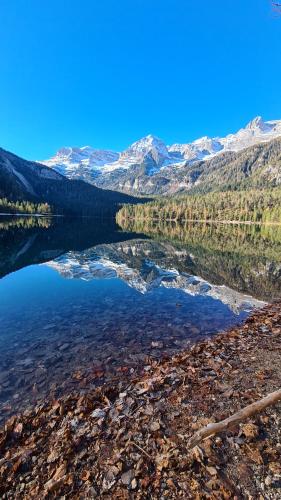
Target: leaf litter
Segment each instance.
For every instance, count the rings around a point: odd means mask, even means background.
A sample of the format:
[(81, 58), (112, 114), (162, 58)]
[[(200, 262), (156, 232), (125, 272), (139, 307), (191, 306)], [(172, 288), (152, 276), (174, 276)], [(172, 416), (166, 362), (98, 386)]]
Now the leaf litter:
[(224, 419), (248, 404), (281, 387), (281, 312), (280, 301), (254, 313), (243, 325), (192, 346), (189, 350), (163, 360), (148, 359), (141, 373), (128, 375), (128, 370), (120, 370), (120, 375), (97, 388), (76, 392), (47, 401), (8, 419), (0, 431), (0, 495), (2, 499), (62, 498), (149, 499), (276, 499), (281, 498), (281, 408), (279, 404), (221, 434), (207, 439), (191, 450), (187, 446), (189, 438), (204, 425)]

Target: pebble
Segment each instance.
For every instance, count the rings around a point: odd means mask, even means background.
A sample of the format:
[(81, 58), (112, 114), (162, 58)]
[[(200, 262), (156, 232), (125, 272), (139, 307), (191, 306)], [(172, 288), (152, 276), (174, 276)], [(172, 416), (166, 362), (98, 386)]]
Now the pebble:
[(105, 411), (99, 408), (95, 409), (91, 414), (91, 417), (96, 418), (104, 418), (106, 414)]
[(266, 486), (270, 486), (272, 482), (272, 480), (270, 476), (267, 476), (265, 479), (265, 484)]
[(122, 474), (121, 478), (121, 482), (125, 485), (129, 485), (134, 478), (134, 471), (132, 470), (128, 470), (128, 471)]
[(160, 430), (160, 426), (159, 422), (152, 422), (151, 426), (150, 424), (150, 429), (152, 432), (156, 432), (156, 431)]
[(66, 343), (62, 345), (59, 347), (60, 352), (61, 351), (63, 351), (69, 348), (70, 346), (70, 344), (68, 343)]
[(163, 342), (153, 341), (155, 342), (151, 342), (151, 347), (154, 348), (163, 348), (164, 346)]
[(213, 467), (207, 466), (206, 469), (209, 473), (211, 476), (215, 476), (217, 475), (217, 471), (215, 467)]
[(131, 483), (131, 487), (133, 490), (137, 488), (137, 480), (134, 478)]

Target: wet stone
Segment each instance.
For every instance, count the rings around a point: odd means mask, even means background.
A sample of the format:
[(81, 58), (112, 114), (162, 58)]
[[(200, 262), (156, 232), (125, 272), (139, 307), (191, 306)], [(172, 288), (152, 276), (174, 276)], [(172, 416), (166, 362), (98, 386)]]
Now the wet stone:
[(121, 477), (121, 481), (123, 484), (128, 486), (130, 484), (134, 477), (134, 471), (132, 470), (128, 470), (127, 472), (123, 473)]

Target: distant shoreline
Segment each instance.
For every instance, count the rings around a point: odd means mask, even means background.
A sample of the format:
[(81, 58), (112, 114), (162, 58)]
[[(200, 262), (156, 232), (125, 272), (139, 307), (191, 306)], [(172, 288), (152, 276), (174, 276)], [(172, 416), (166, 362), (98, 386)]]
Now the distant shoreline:
[[(142, 219), (134, 218), (125, 218), (121, 220), (125, 220), (145, 222), (151, 221), (154, 222), (182, 223), (191, 222), (191, 223), (218, 224), (247, 225), (257, 225), (280, 226), (281, 223), (277, 222), (241, 221), (237, 221), (233, 220), (229, 221), (225, 220), (217, 220), (183, 219), (180, 220), (176, 219), (166, 219), (162, 220), (155, 218), (140, 218)], [(17, 217), (53, 217), (78, 217), (76, 216), (69, 216), (62, 214), (40, 214), (18, 213), (0, 213), (0, 216)], [(96, 217), (94, 216), (89, 216), (77, 215), (80, 217)]]
[(249, 221), (237, 221), (233, 220), (229, 221), (225, 220), (214, 220), (186, 219), (163, 219), (163, 220), (156, 218), (136, 218), (132, 217), (130, 218), (124, 218), (120, 220), (124, 221), (129, 220), (129, 221), (148, 222), (150, 221), (155, 222), (165, 222), (184, 223), (189, 222), (198, 223), (202, 223), (209, 224), (207, 223), (218, 224), (228, 224), (239, 225), (243, 224), (250, 225), (281, 225), (281, 222), (277, 222)]
[(106, 216), (93, 215), (73, 214), (38, 214), (18, 213), (0, 213), (0, 217), (2, 216), (6, 216), (13, 217), (11, 216), (18, 217), (45, 217), (52, 218), (56, 217), (67, 218), (94, 218), (100, 220), (108, 219), (112, 220), (116, 220), (115, 219), (114, 217)]
[(56, 214), (39, 214), (19, 213), (0, 213), (0, 216), (13, 216), (20, 217), (18, 216), (29, 217), (64, 217), (64, 215)]

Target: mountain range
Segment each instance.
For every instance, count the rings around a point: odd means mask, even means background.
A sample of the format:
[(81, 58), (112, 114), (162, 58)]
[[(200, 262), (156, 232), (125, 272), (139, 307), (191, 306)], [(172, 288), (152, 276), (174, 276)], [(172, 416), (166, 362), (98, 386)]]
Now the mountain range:
[(185, 192), (192, 193), (203, 193), (214, 191), (275, 187), (281, 184), (281, 120), (265, 121), (258, 116), (244, 128), (223, 138), (212, 138), (204, 137), (189, 144), (175, 144), (167, 147), (162, 140), (150, 135), (136, 142), (121, 153), (94, 149), (88, 146), (81, 148), (63, 148), (52, 158), (42, 163), (25, 160), (0, 148), (0, 197), (13, 201), (29, 201), (35, 203), (48, 203), (55, 213), (73, 215), (77, 214), (107, 216), (114, 216), (123, 203), (139, 203), (148, 200), (134, 196), (169, 195)]
[[(61, 149), (50, 159), (41, 162), (70, 179), (80, 179), (100, 187), (132, 194), (171, 194), (176, 192), (187, 191), (208, 182), (208, 174), (213, 178), (215, 170), (221, 172), (227, 164), (227, 175), (215, 180), (219, 185), (221, 180), (226, 185), (233, 177), (232, 166), (235, 171), (241, 170), (239, 181), (243, 182), (245, 178), (252, 177), (251, 164), (257, 161), (259, 169), (265, 165), (267, 169), (265, 177), (260, 171), (264, 181), (270, 185), (280, 184), (281, 180), (280, 166), (281, 120), (264, 121), (261, 117), (257, 117), (236, 133), (220, 138), (203, 137), (190, 143), (166, 146), (162, 140), (152, 135), (147, 136), (137, 141), (121, 153), (112, 151), (95, 149), (89, 146), (81, 147), (65, 147)], [(273, 171), (268, 171), (269, 166), (267, 160), (268, 155), (273, 159)], [(275, 161), (279, 162), (276, 175)], [(255, 164), (253, 169), (255, 174), (257, 169)]]
[(71, 180), (63, 176), (47, 166), (25, 160), (15, 155), (0, 148), (0, 198), (6, 198), (13, 201), (30, 201), (36, 203), (47, 202), (55, 213), (72, 215), (79, 214), (87, 215), (110, 216), (114, 215), (123, 203), (132, 203), (140, 201), (132, 197), (113, 191), (106, 191), (91, 185), (81, 180)]

